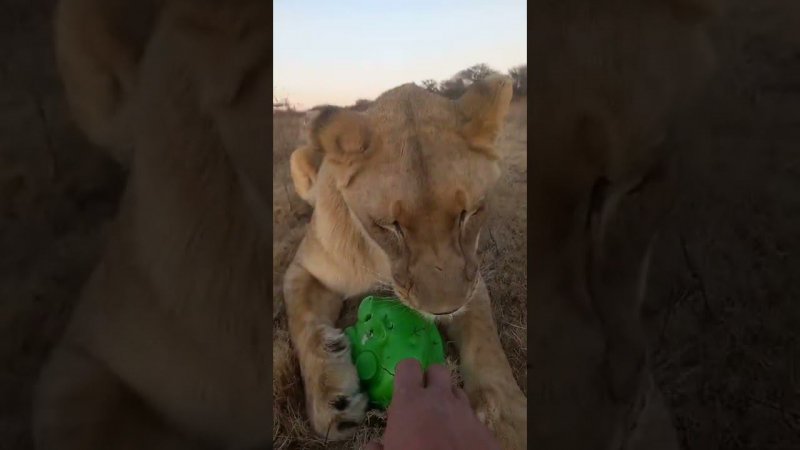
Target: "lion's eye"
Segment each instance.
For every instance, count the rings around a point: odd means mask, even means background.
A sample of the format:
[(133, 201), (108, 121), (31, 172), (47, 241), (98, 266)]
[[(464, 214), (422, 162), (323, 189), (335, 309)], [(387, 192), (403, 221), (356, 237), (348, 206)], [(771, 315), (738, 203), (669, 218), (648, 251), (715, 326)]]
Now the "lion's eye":
[(394, 221), (391, 225), (391, 229), (395, 232), (402, 237), (403, 233), (402, 228), (398, 221)]
[(374, 221), (375, 225), (384, 230), (385, 231), (391, 232), (401, 237), (403, 236), (402, 228), (398, 221), (394, 221), (390, 223)]

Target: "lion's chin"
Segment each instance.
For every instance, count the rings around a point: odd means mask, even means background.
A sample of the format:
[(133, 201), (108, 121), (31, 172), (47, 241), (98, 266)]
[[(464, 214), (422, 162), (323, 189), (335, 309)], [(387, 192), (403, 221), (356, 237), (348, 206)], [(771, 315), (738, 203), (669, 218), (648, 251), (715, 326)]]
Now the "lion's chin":
[(464, 311), (469, 303), (470, 298), (457, 308), (446, 312), (436, 313), (428, 311), (418, 306), (420, 304), (416, 301), (414, 301), (408, 293), (399, 288), (395, 287), (392, 293), (401, 303), (417, 312), (427, 319), (438, 321), (447, 320), (452, 318), (458, 315)]

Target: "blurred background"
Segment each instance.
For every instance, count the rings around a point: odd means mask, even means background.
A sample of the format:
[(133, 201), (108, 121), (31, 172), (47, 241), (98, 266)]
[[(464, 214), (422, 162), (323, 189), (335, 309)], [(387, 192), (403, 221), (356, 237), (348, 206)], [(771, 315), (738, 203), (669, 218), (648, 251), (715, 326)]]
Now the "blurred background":
[(320, 0), (300, 1), (276, 0), (274, 4), (273, 81), (276, 97), (281, 101), (288, 100), (297, 109), (303, 110), (322, 104), (345, 106), (353, 104), (359, 99), (373, 99), (385, 91), (401, 84), (426, 80), (446, 81), (459, 71), (480, 63), (503, 73), (526, 62), (527, 46), (526, 28), (527, 18), (527, 3), (520, 0), (465, 0), (382, 2), (355, 0), (328, 2)]

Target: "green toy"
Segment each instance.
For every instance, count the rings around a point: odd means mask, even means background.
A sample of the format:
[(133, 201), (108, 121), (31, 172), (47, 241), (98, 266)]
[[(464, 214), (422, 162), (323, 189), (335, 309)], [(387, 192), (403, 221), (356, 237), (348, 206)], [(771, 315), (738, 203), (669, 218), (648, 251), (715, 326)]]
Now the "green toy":
[(425, 371), (430, 364), (444, 364), (445, 360), (442, 339), (433, 321), (424, 317), (400, 302), (396, 298), (369, 296), (362, 300), (358, 310), (358, 319), (354, 326), (345, 328), (345, 332), (351, 343), (352, 357), (362, 384), (372, 404), (386, 410), (392, 399), (395, 367), (401, 360), (409, 358), (417, 359)]

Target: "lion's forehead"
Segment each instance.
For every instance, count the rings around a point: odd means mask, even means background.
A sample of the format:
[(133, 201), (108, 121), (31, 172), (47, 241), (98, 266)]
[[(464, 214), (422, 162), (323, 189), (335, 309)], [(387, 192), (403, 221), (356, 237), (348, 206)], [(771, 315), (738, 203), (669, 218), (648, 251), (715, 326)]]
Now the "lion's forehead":
[(462, 207), (469, 207), (483, 198), (499, 176), (497, 163), (470, 149), (459, 131), (460, 118), (454, 103), (446, 98), (429, 92), (413, 84), (405, 84), (380, 95), (365, 113), (370, 120), (373, 133), (381, 140), (380, 148), (371, 165), (369, 181), (363, 185), (376, 196), (390, 200), (398, 200), (412, 209), (438, 208), (452, 209), (463, 203)]
[(457, 127), (459, 118), (456, 107), (454, 102), (444, 97), (431, 93), (413, 83), (399, 86), (386, 92), (377, 98), (366, 113), (371, 119), (374, 126), (382, 131), (395, 133), (402, 132), (440, 129), (445, 130), (452, 130)]
[(400, 154), (396, 153), (383, 161), (380, 170), (373, 171), (372, 181), (366, 185), (377, 197), (400, 201), (412, 209), (421, 209), (425, 207), (448, 208), (453, 205), (459, 209), (472, 206), (483, 198), (499, 176), (499, 169), (496, 164), (477, 155), (463, 154), (471, 150), (463, 149), (440, 149), (423, 150), (417, 149)]

